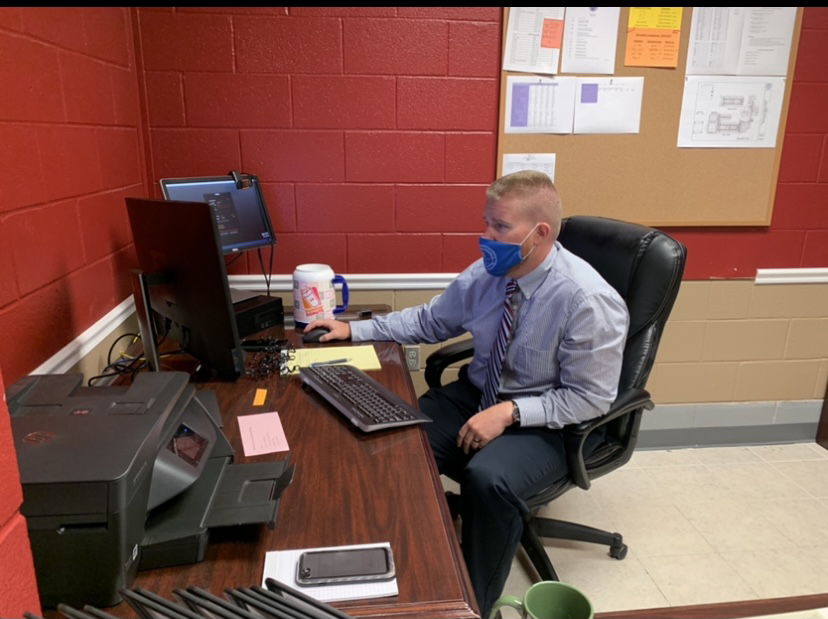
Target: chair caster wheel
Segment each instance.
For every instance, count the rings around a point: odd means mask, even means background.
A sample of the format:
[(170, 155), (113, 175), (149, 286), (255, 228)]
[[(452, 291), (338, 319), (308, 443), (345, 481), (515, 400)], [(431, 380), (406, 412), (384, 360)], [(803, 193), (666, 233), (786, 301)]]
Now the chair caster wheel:
[(619, 546), (611, 547), (609, 552), (610, 556), (618, 560), (622, 560), (626, 557), (628, 550), (627, 544), (622, 544)]

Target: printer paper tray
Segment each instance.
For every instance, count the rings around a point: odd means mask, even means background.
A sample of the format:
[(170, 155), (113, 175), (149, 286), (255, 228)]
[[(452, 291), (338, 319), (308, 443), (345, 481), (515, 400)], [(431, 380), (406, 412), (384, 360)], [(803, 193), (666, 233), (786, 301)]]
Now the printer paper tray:
[(140, 570), (152, 569), (198, 562), (204, 558), (209, 538), (209, 528), (222, 526), (265, 523), (273, 530), (282, 492), (293, 480), (295, 465), (286, 460), (273, 462), (230, 464), (227, 458), (214, 458), (209, 461), (202, 476), (190, 489), (156, 509), (149, 516), (141, 549)]
[(281, 494), (292, 481), (295, 465), (287, 466), (287, 461), (233, 464), (226, 467), (219, 485), (216, 490), (211, 507), (204, 524), (207, 528), (267, 522), (270, 528), (274, 527)]

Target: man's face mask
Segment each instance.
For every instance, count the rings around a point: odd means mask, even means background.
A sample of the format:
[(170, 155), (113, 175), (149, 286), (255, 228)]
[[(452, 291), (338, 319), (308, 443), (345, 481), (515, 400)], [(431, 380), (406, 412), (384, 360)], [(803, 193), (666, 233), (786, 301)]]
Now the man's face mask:
[(479, 238), (479, 242), (484, 261), (484, 265), (488, 273), (493, 276), (498, 277), (506, 275), (511, 269), (520, 264), (529, 256), (534, 249), (534, 247), (528, 252), (526, 256), (521, 255), (522, 244), (528, 239), (537, 227), (537, 223), (520, 243), (513, 243), (491, 240), (484, 237)]

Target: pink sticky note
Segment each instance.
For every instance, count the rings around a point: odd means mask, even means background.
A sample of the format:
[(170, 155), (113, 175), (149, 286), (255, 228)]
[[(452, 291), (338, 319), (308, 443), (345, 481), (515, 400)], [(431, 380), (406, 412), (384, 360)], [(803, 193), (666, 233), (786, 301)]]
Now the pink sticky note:
[(237, 417), (245, 456), (251, 456), (290, 450), (277, 412), (271, 412)]

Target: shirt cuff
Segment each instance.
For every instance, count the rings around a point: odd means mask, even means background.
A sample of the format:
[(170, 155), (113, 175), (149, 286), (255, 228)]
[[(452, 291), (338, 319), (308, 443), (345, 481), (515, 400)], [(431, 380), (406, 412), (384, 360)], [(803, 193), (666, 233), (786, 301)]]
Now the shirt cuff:
[(539, 397), (530, 397), (528, 398), (512, 399), (517, 403), (520, 410), (520, 427), (525, 427), (542, 426), (546, 425), (546, 418), (541, 398)]
[(376, 339), (374, 335), (374, 328), (372, 320), (359, 320), (350, 322), (351, 336), (351, 341), (363, 341)]

